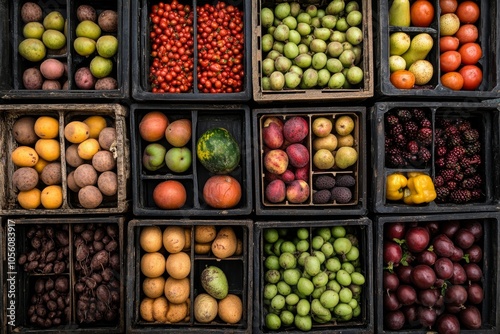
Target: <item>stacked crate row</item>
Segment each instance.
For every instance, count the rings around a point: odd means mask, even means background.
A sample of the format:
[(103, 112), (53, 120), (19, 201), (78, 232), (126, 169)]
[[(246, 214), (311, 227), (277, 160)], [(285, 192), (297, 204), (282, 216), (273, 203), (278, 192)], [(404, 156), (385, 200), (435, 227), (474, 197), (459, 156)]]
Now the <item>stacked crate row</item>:
[[(64, 49), (47, 52), (47, 57), (65, 63), (68, 91), (27, 90), (22, 73), (44, 61), (31, 62), (17, 54), (16, 47), (23, 39), (24, 23), (17, 14), (22, 4), (4, 2), (1, 9), (13, 22), (14, 39), (2, 34), (3, 55), (15, 65), (1, 67), (2, 100), (68, 100), (71, 104), (0, 104), (3, 152), (12, 152), (20, 145), (8, 132), (19, 118), (51, 117), (59, 121), (58, 140), (62, 199), (59, 209), (30, 209), (20, 206), (13, 174), (20, 168), (9, 159), (0, 164), (5, 187), (0, 188), (0, 214), (5, 217), (0, 242), (8, 232), (7, 221), (16, 222), (16, 240), (26, 240), (17, 249), (21, 286), (14, 299), (4, 294), (2, 306), (16, 299), (19, 317), (9, 331), (48, 332), (40, 328), (54, 324), (54, 331), (110, 332), (177, 331), (214, 332), (289, 332), (314, 331), (417, 333), (439, 329), (430, 319), (428, 325), (417, 319), (468, 310), (461, 326), (486, 333), (497, 332), (500, 319), (494, 311), (497, 303), (498, 262), (494, 255), (498, 247), (499, 178), (499, 109), (495, 101), (473, 102), (466, 101), (442, 102), (436, 98), (481, 100), (498, 97), (498, 25), (490, 29), (498, 13), (497, 5), (480, 2), (481, 16), (477, 24), (483, 55), (478, 63), (485, 76), (477, 90), (452, 91), (443, 85), (440, 61), (438, 1), (431, 1), (437, 13), (428, 27), (389, 25), (384, 15), (376, 22), (372, 9), (386, 14), (395, 1), (359, 1), (346, 3), (363, 18), (353, 26), (352, 34), (361, 33), (352, 53), (354, 66), (343, 65), (348, 53), (339, 59), (343, 69), (330, 70), (338, 60), (334, 50), (322, 50), (331, 63), (323, 69), (303, 65), (296, 77), (276, 74), (271, 85), (272, 72), (265, 66), (289, 66), (287, 61), (273, 62), (287, 42), (265, 45), (278, 26), (277, 19), (269, 23), (265, 15), (288, 2), (263, 1), (238, 3), (228, 7), (199, 1), (179, 3), (170, 14), (185, 16), (187, 59), (182, 93), (157, 93), (168, 88), (157, 77), (168, 75), (158, 68), (157, 41), (166, 30), (150, 29), (160, 7), (152, 1), (94, 4), (98, 14), (110, 9), (118, 12), (118, 50), (112, 59), (116, 87), (85, 90), (77, 84), (77, 70), (90, 65), (91, 58), (78, 53), (74, 45), (79, 18), (75, 8), (88, 3), (57, 1), (52, 8), (43, 8), (43, 17), (57, 9), (65, 19), (70, 31)], [(458, 258), (456, 267), (479, 270), (481, 277), (455, 284), (467, 290), (472, 286), (485, 297), (439, 308), (415, 301), (389, 308), (398, 290), (388, 291), (385, 279), (388, 274), (385, 249), (393, 237), (387, 237), (389, 227), (403, 223), (405, 229), (426, 226), (434, 237), (450, 223), (446, 213), (454, 213), (453, 227), (465, 229), (474, 226), (483, 232), (473, 240), (482, 253), (473, 266)], [(102, 116), (117, 135), (112, 152), (116, 160), (117, 193), (105, 197), (98, 208), (84, 208), (71, 184), (69, 174), (77, 168), (67, 161), (69, 143), (64, 130), (71, 121), (83, 121), (93, 115)], [(240, 185), (240, 198), (235, 205), (215, 207), (203, 190), (213, 175), (198, 155), (198, 141), (208, 131), (221, 127), (227, 129), (239, 147), (239, 163), (225, 176)], [(179, 304), (168, 299), (167, 288), (152, 299), (145, 285), (172, 278), (168, 268), (159, 275), (146, 275), (142, 260), (153, 254), (167, 261), (174, 253), (163, 239), (158, 251), (142, 248), (142, 232), (152, 229), (163, 234), (172, 227), (184, 230), (185, 247), (178, 252), (189, 259), (186, 299)], [(429, 82), (411, 89), (398, 89), (389, 81), (389, 37), (394, 33), (429, 34), (435, 43), (426, 58), (435, 70)], [(233, 64), (239, 83), (229, 87), (225, 82), (205, 79), (214, 69), (201, 61), (207, 59), (205, 15), (213, 12), (244, 18), (236, 38), (243, 57)], [(164, 137), (149, 141), (140, 131), (140, 123), (153, 111), (170, 121), (189, 121), (191, 134), (183, 146), (189, 150), (190, 165), (182, 171), (163, 165), (153, 168), (145, 163), (151, 144), (162, 146), (166, 151), (177, 146)], [(228, 295), (239, 301), (241, 317), (233, 321), (213, 311), (209, 321), (200, 316), (196, 297), (208, 298), (202, 275), (207, 267), (216, 267), (227, 276)], [(388, 181), (394, 174), (408, 177), (422, 173), (430, 176), (439, 195), (433, 200), (409, 204), (389, 196)], [(30, 232), (46, 243), (54, 229), (67, 234), (68, 243), (55, 245), (67, 249), (65, 268), (60, 274), (25, 261), (34, 247)], [(212, 249), (200, 251), (195, 241), (197, 228), (208, 226), (220, 234), (230, 227), (241, 250), (221, 259)], [(44, 319), (41, 302), (49, 314), (49, 283), (65, 277), (70, 289), (56, 292), (67, 295), (61, 315), (55, 311)], [(166, 183), (180, 185), (185, 194), (183, 203), (167, 210), (155, 197), (155, 189)], [(289, 3), (293, 10), (312, 12), (335, 13), (342, 0)], [(101, 246), (106, 250), (108, 268), (92, 263)], [(453, 126), (462, 134), (461, 145), (445, 142)], [(82, 218), (15, 218), (27, 215), (67, 215), (80, 214)], [(417, 282), (399, 280), (413, 293), (423, 293)], [(433, 98), (434, 102), (399, 101), (396, 97)], [(302, 262), (308, 256), (324, 261), (315, 268)], [(80, 98), (124, 104), (81, 104)], [(153, 302), (164, 303), (163, 314), (154, 314)], [(315, 106), (287, 107), (290, 102), (317, 103)], [(446, 159), (450, 151), (455, 153), (453, 169)], [(348, 100), (359, 101), (359, 106), (341, 105)], [(107, 240), (95, 230), (110, 230)], [(481, 317), (480, 330), (469, 323), (477, 323), (477, 311)], [(345, 134), (340, 119), (352, 126)], [(7, 311), (0, 322), (4, 327), (9, 320)], [(310, 81), (297, 82), (305, 72)], [(373, 97), (395, 101), (372, 102)], [(372, 36), (372, 23), (377, 29), (376, 40)], [(6, 19), (2, 30), (11, 31)], [(164, 104), (173, 101), (193, 104)], [(105, 305), (107, 312), (94, 310)], [(398, 321), (402, 330), (392, 329)], [(370, 157), (375, 167), (369, 172)], [(40, 190), (49, 185), (38, 182)], [(64, 313), (65, 321), (57, 325)]]

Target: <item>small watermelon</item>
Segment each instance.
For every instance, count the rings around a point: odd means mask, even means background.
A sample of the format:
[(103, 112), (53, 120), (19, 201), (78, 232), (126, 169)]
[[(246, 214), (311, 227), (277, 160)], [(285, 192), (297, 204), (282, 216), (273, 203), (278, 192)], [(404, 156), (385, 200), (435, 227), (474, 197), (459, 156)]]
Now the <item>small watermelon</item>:
[(227, 174), (234, 170), (239, 165), (241, 154), (239, 146), (235, 139), (228, 130), (219, 127), (207, 130), (197, 141), (197, 157), (201, 164), (210, 172), (214, 174)]

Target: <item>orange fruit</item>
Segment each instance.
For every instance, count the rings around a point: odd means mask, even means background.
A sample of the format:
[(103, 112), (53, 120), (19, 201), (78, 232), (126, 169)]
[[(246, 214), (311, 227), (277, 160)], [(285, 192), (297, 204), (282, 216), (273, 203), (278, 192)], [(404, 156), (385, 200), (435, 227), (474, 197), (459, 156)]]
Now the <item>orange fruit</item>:
[(457, 0), (440, 0), (439, 3), (440, 8), (441, 10), (441, 14), (452, 13), (454, 13), (456, 10), (458, 6)]
[(474, 65), (464, 65), (459, 71), (459, 72), (462, 76), (464, 81), (463, 88), (465, 90), (473, 90), (477, 89), (480, 85), (482, 81), (483, 76), (482, 71), (478, 66)]
[(407, 70), (397, 70), (391, 74), (390, 79), (391, 83), (397, 88), (400, 89), (410, 89), (414, 87), (415, 83), (415, 77), (413, 73)]
[(463, 24), (455, 34), (455, 37), (459, 39), (460, 44), (464, 44), (477, 41), (478, 35), (478, 29), (475, 25), (471, 24)]
[(35, 149), (39, 156), (43, 159), (50, 162), (59, 159), (60, 155), (60, 144), (58, 140), (54, 139), (39, 139), (35, 144)]
[(467, 65), (473, 65), (477, 63), (482, 56), (482, 50), (480, 45), (476, 43), (466, 43), (459, 48), (458, 52), (460, 53), (462, 61), (462, 64)]
[(49, 209), (56, 209), (60, 207), (62, 205), (63, 201), (62, 187), (59, 185), (51, 185), (44, 188), (41, 193), (41, 203), (44, 208)]
[(40, 206), (41, 202), (41, 193), (40, 189), (36, 188), (34, 188), (28, 191), (23, 191), (18, 193), (17, 200), (20, 206), (25, 209), (35, 209)]
[(434, 6), (429, 1), (425, 0), (417, 0), (412, 4), (410, 8), (410, 12), (411, 22), (413, 26), (422, 27), (429, 27), (432, 22), (434, 18)]
[(59, 121), (52, 117), (46, 116), (42, 116), (37, 118), (34, 125), (34, 130), (38, 137), (46, 139), (50, 139), (58, 137), (59, 131)]
[(468, 0), (470, 1), (465, 1), (460, 3), (456, 9), (456, 13), (459, 18), (461, 23), (474, 23), (478, 20), (480, 15), (480, 11), (479, 7), (476, 2), (472, 1)]
[(458, 49), (460, 42), (458, 38), (453, 36), (444, 36), (439, 38), (440, 52), (442, 53), (448, 51), (454, 51)]
[(107, 126), (107, 123), (105, 118), (101, 116), (95, 115), (96, 116), (91, 116), (87, 118), (83, 121), (89, 128), (89, 137), (97, 139), (98, 138), (101, 131), (103, 129)]
[(440, 55), (440, 67), (442, 72), (448, 72), (455, 71), (461, 64), (461, 56), (459, 52), (455, 51), (446, 51)]
[(458, 90), (462, 89), (464, 82), (462, 75), (458, 72), (452, 71), (454, 72), (448, 72), (441, 76), (441, 83), (446, 87), (453, 90)]

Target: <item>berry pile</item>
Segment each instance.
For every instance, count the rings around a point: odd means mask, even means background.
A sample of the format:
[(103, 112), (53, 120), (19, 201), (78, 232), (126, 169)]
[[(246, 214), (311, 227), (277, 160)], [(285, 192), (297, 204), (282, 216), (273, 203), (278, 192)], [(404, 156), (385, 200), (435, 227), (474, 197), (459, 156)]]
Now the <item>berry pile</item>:
[(480, 171), (482, 165), (481, 150), (481, 144), (479, 136), (479, 131), (475, 129), (469, 120), (462, 118), (454, 119), (438, 119), (435, 131), (435, 166), (436, 170), (434, 182), (437, 194), (436, 202), (449, 202), (459, 204), (480, 200), (483, 195), (482, 188), (484, 181)]
[(414, 167), (424, 167), (431, 161), (431, 146), (433, 138), (432, 124), (430, 119), (423, 109), (419, 108), (414, 108), (410, 109), (404, 108), (390, 110), (385, 116), (385, 154), (387, 166), (396, 168), (409, 166)]

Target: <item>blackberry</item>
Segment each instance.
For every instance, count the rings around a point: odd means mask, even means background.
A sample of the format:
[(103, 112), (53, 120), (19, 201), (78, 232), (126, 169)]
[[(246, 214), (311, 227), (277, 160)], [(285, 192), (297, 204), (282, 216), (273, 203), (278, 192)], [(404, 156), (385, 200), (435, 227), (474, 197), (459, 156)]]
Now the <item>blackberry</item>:
[(413, 140), (408, 142), (407, 147), (408, 152), (412, 154), (417, 154), (419, 151), (419, 146), (417, 142)]
[(412, 110), (413, 114), (413, 118), (420, 120), (424, 118), (425, 116), (425, 111), (423, 109), (417, 108), (415, 108)]
[(446, 128), (452, 125), (453, 121), (449, 119), (445, 118), (439, 118), (437, 122), (439, 127)]
[(401, 155), (390, 155), (388, 158), (387, 162), (389, 166), (394, 167), (403, 167), (407, 165), (406, 161), (405, 161)]
[(401, 150), (399, 148), (395, 147), (391, 147), (390, 149), (386, 150), (386, 155), (399, 155), (401, 154)]
[(435, 146), (438, 147), (445, 147), (446, 145), (446, 139), (442, 137), (436, 138), (435, 136)]
[(459, 182), (461, 182), (464, 178), (464, 174), (460, 171), (459, 171), (455, 173), (454, 177), (454, 181)]
[(471, 166), (468, 167), (463, 169), (463, 172), (464, 176), (472, 176), (476, 174), (477, 173), (477, 169), (475, 167)]
[(401, 121), (405, 122), (410, 120), (412, 118), (412, 114), (409, 109), (400, 109), (397, 111), (397, 115)]
[(481, 143), (478, 141), (475, 142), (467, 145), (465, 145), (466, 154), (470, 156), (481, 152)]
[(402, 149), (406, 147), (407, 143), (407, 139), (405, 135), (401, 134), (400, 134), (395, 137), (394, 138), (394, 142), (396, 146)]
[(392, 125), (394, 125), (399, 124), (399, 120), (397, 116), (391, 114), (387, 114), (386, 116), (386, 120), (387, 124)]
[(475, 129), (470, 129), (468, 130), (463, 132), (462, 134), (464, 141), (469, 142), (467, 143), (472, 143), (478, 140), (479, 138), (479, 132)]
[(426, 162), (430, 161), (431, 157), (431, 153), (430, 152), (427, 148), (423, 147), (421, 147), (418, 152), (418, 154), (417, 156), (421, 161)]
[(456, 126), (452, 125), (448, 125), (450, 126), (445, 127), (445, 134), (448, 136), (452, 136), (458, 134), (460, 134)]
[(448, 154), (456, 156), (459, 160), (464, 158), (466, 151), (464, 147), (460, 146), (455, 146), (450, 150)]
[(483, 184), (483, 179), (481, 175), (477, 174), (473, 176), (473, 178), (477, 186), (479, 186)]
[(455, 174), (455, 171), (451, 169), (444, 169), (439, 172), (439, 175), (442, 177), (445, 182), (449, 181), (453, 179)]
[(471, 194), (470, 190), (466, 189), (457, 189), (459, 190), (451, 191), (449, 195), (449, 200), (454, 203), (458, 204), (462, 204), (470, 201), (472, 197)]
[(441, 187), (436, 187), (436, 201), (441, 202), (446, 202), (448, 198), (450, 191), (449, 193), (449, 189), (443, 186), (439, 186)]
[(458, 158), (457, 156), (448, 154), (446, 157), (446, 162), (445, 167), (448, 169), (457, 169), (455, 168), (459, 165)]
[(438, 146), (436, 149), (436, 155), (441, 157), (446, 155), (447, 151), (447, 148), (444, 146)]
[(415, 122), (411, 121), (409, 121), (404, 124), (404, 130), (405, 134), (408, 138), (413, 140), (414, 139), (417, 137), (419, 127), (418, 126)]
[(402, 152), (401, 154), (404, 159), (408, 162), (412, 164), (416, 163), (418, 159), (418, 157), (417, 156), (412, 154), (408, 152)]
[(432, 142), (432, 130), (429, 128), (420, 128), (418, 132), (417, 139), (423, 146), (429, 146)]
[(448, 136), (447, 143), (449, 147), (462, 146), (463, 142), (460, 135), (458, 134), (454, 134), (456, 135), (452, 135)]
[(396, 124), (392, 126), (391, 126), (389, 130), (389, 134), (393, 136), (396, 136), (403, 133), (403, 126), (400, 124)]
[(476, 201), (480, 199), (481, 199), (482, 195), (482, 193), (481, 189), (475, 189), (471, 190), (471, 199), (472, 201)]
[(435, 164), (437, 167), (444, 168), (446, 164), (446, 162), (445, 157), (441, 157), (435, 160)]
[(386, 136), (384, 140), (385, 151), (389, 151), (387, 150), (394, 145), (393, 140), (391, 137)]
[(443, 176), (439, 175), (434, 178), (434, 183), (435, 187), (440, 187), (444, 185), (444, 180)]
[(461, 187), (465, 189), (469, 189), (469, 190), (473, 189), (477, 186), (475, 180), (472, 178), (465, 178), (461, 183)]
[(440, 138), (444, 138), (445, 136), (445, 134), (442, 128), (435, 128), (434, 133), (435, 131), (435, 137), (436, 139)]
[(420, 120), (420, 127), (426, 127), (431, 128), (432, 126), (432, 125), (431, 121), (427, 118), (424, 118)]
[(460, 132), (463, 132), (467, 130), (471, 129), (471, 123), (467, 120), (462, 120), (458, 125), (457, 127)]
[(452, 180), (451, 180), (446, 183), (446, 186), (450, 191), (453, 190), (457, 189), (458, 185), (456, 181)]

